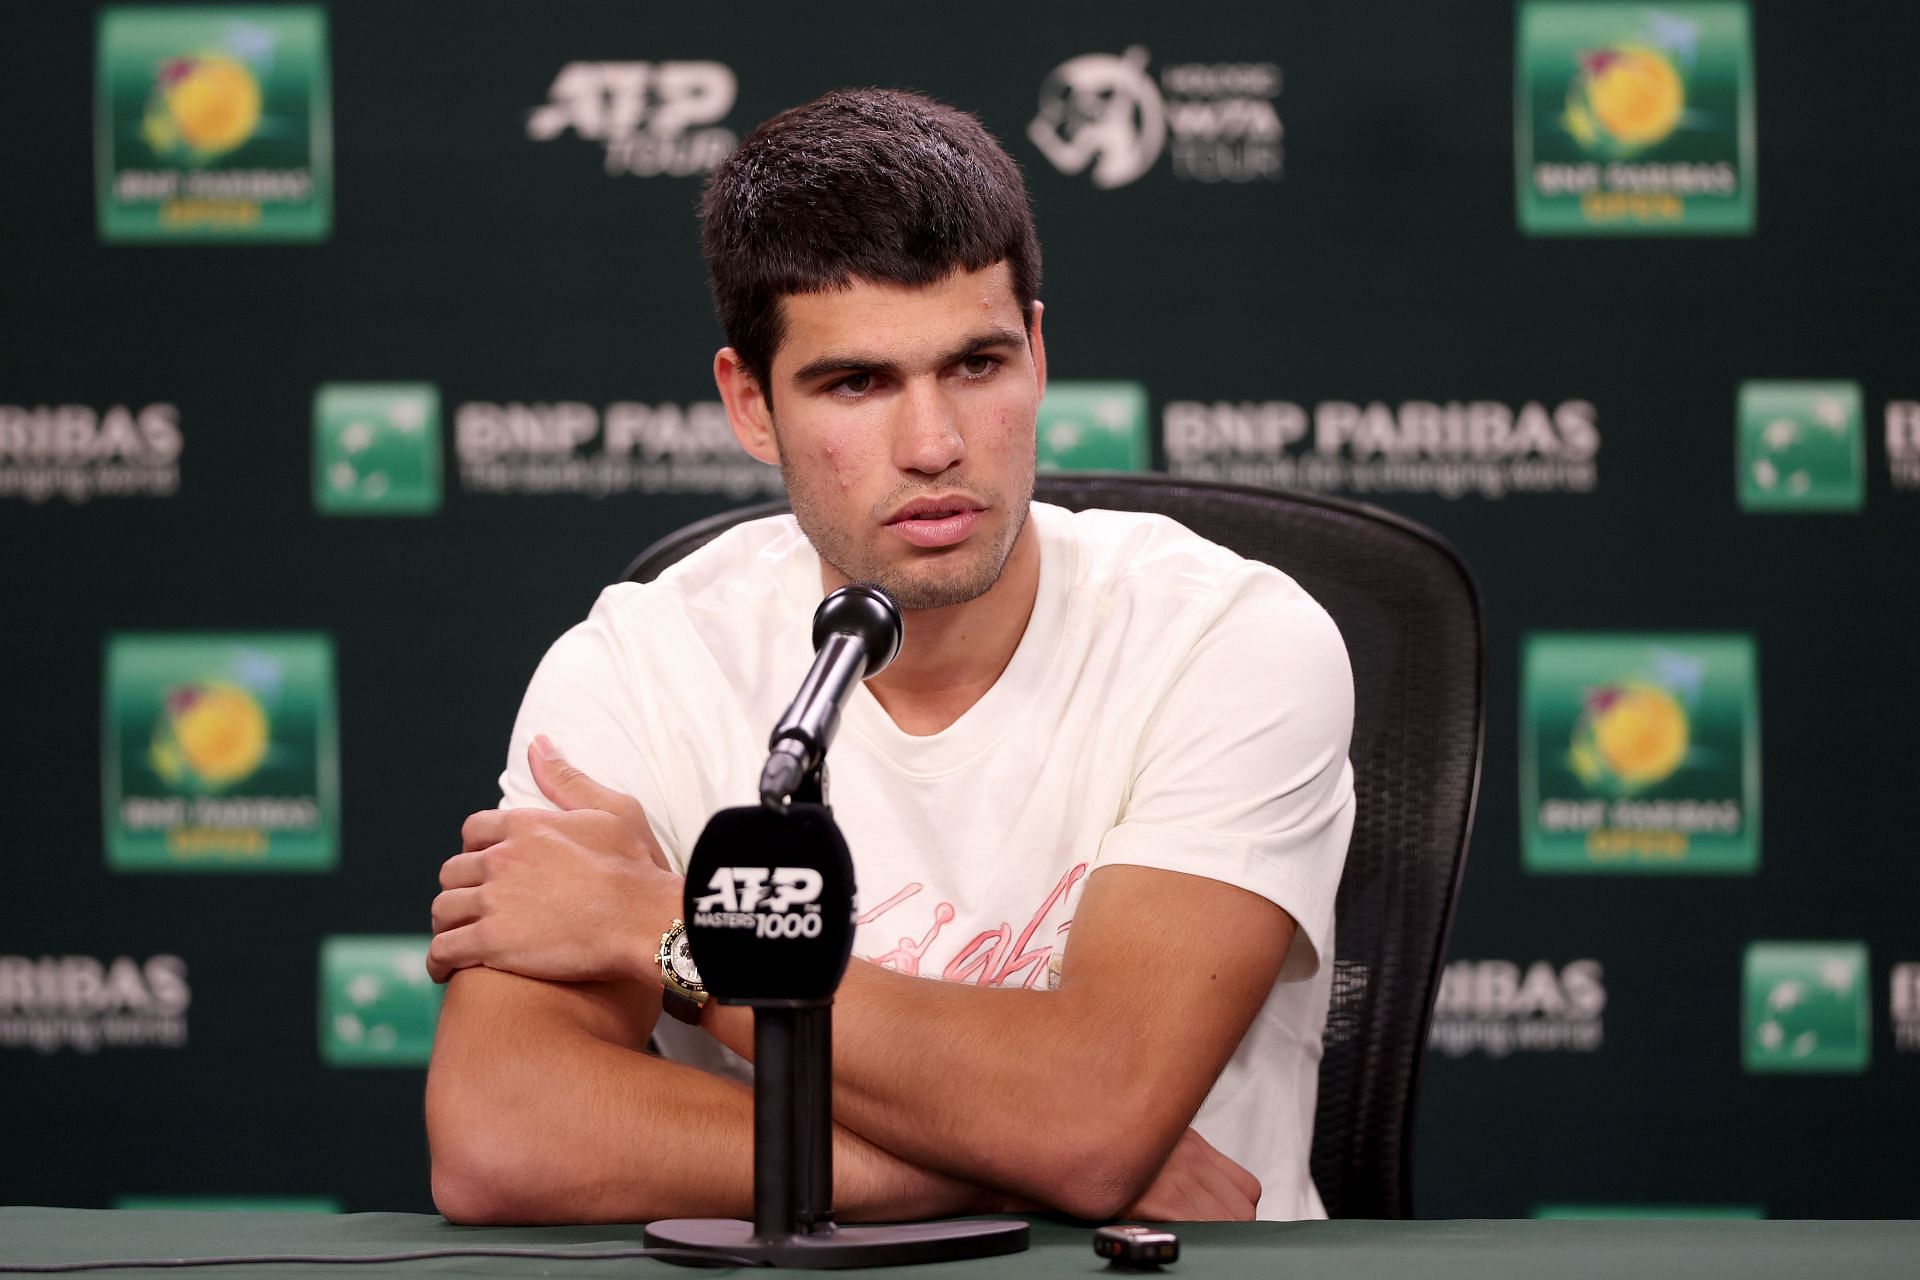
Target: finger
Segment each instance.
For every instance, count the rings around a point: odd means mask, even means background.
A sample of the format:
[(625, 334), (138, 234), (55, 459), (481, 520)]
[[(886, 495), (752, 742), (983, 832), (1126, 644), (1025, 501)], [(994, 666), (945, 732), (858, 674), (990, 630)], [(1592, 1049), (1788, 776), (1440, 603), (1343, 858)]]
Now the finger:
[(616, 814), (630, 813), (640, 807), (632, 798), (604, 786), (569, 763), (545, 734), (535, 736), (528, 749), (528, 760), (535, 780), (544, 796), (562, 810), (597, 809)]
[(443, 862), (439, 878), (440, 887), (447, 890), (475, 887), (485, 882), (487, 874), (487, 854), (483, 849), (454, 855)]
[(1238, 1194), (1244, 1196), (1256, 1205), (1262, 1193), (1261, 1183), (1252, 1173), (1219, 1151), (1196, 1130), (1190, 1128), (1187, 1133), (1207, 1154), (1210, 1161), (1234, 1186)]
[(482, 964), (484, 958), (479, 934), (480, 924), (478, 922), (434, 935), (428, 950), (428, 968), (431, 975), (437, 968), (442, 976), (434, 980), (441, 981), (453, 971)]
[(462, 825), (463, 849), (467, 851), (479, 850), (500, 842), (507, 837), (506, 820), (508, 811), (497, 809), (478, 811), (469, 816)]
[(481, 917), (480, 887), (448, 889), (435, 897), (430, 913), (433, 933), (437, 934), (472, 923)]

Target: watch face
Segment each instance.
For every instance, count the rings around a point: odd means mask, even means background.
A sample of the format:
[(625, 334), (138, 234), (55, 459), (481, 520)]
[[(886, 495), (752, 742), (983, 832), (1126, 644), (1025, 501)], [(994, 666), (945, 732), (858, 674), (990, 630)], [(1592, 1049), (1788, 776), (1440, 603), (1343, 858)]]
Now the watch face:
[(675, 976), (682, 982), (691, 987), (698, 988), (702, 986), (699, 972), (692, 959), (689, 939), (686, 933), (682, 932), (673, 940), (668, 957), (668, 964)]

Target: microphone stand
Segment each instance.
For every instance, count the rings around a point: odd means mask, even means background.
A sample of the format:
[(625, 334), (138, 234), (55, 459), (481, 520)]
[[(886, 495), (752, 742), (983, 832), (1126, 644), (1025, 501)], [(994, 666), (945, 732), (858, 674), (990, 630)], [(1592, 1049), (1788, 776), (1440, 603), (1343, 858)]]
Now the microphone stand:
[[(754, 1219), (671, 1219), (647, 1224), (645, 1245), (753, 1259), (764, 1265), (812, 1269), (836, 1269), (965, 1259), (1021, 1252), (1029, 1247), (1028, 1225), (1022, 1220), (956, 1221), (841, 1227), (833, 1219), (831, 991), (811, 997), (728, 996), (709, 983), (717, 1003), (751, 1006), (754, 1016)], [(819, 835), (797, 818), (816, 813), (844, 850), (838, 828), (824, 802), (823, 764), (806, 771), (787, 806), (747, 810), (761, 827), (774, 814), (781, 836), (757, 848), (758, 859), (806, 866)], [(711, 820), (700, 844), (721, 829), (723, 819), (742, 810), (724, 810)], [(689, 932), (695, 963), (705, 972), (696, 933)], [(701, 862), (701, 849), (696, 847), (693, 864)]]

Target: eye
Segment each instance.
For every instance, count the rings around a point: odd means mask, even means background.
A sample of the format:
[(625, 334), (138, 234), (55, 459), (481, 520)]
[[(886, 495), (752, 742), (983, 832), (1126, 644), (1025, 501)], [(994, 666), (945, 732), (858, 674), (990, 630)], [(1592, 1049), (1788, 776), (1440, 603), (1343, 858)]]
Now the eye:
[(857, 397), (865, 394), (872, 389), (874, 375), (864, 372), (851, 374), (833, 384), (830, 390), (833, 394), (851, 397)]
[(959, 364), (966, 378), (976, 380), (983, 379), (991, 375), (1003, 362), (1000, 357), (987, 354), (978, 353), (965, 357)]

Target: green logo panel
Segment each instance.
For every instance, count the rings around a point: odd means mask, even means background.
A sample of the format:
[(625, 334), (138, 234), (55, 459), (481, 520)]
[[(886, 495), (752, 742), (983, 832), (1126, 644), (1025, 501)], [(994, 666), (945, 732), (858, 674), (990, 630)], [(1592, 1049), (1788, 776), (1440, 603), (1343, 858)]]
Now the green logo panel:
[(1523, 643), (1521, 789), (1523, 862), (1528, 872), (1752, 873), (1759, 861), (1760, 769), (1755, 650), (1746, 635), (1577, 633), (1531, 635)]
[(185, 1212), (276, 1212), (336, 1214), (341, 1212), (339, 1201), (329, 1197), (305, 1196), (212, 1196), (190, 1195), (123, 1195), (115, 1199), (113, 1207), (119, 1210)]
[(378, 383), (374, 384), (325, 384), (316, 391), (313, 414), (313, 490), (316, 509), (326, 515), (427, 515), (439, 510), (442, 494), (440, 408), (439, 393), (432, 384)]
[(1765, 1216), (1761, 1206), (1743, 1205), (1680, 1205), (1658, 1204), (1573, 1204), (1537, 1204), (1532, 1213), (1533, 1218), (1547, 1220), (1694, 1220), (1705, 1219), (1748, 1220), (1761, 1219)]
[(1867, 947), (1859, 942), (1753, 942), (1747, 949), (1744, 966), (1743, 1060), (1747, 1072), (1859, 1073), (1865, 1071), (1870, 1061), (1870, 1009)]
[(443, 990), (429, 978), (425, 966), (430, 937), (423, 935), (350, 935), (323, 939), (320, 957), (319, 1041), (323, 1060), (332, 1067), (420, 1066), (429, 1061)]
[(1146, 471), (1151, 467), (1148, 423), (1149, 407), (1145, 386), (1132, 382), (1050, 382), (1038, 414), (1038, 468), (1044, 471), (1081, 470)]
[(1737, 490), (1740, 507), (1747, 512), (1858, 511), (1864, 505), (1864, 437), (1862, 395), (1858, 383), (1847, 381), (1749, 381), (1740, 386), (1737, 419)]
[(1747, 6), (1738, 2), (1640, 4), (1530, 0), (1519, 7), (1516, 48), (1516, 177), (1520, 228), (1530, 234), (1747, 234), (1753, 229), (1755, 198), (1754, 82)]
[(124, 634), (108, 637), (104, 674), (103, 797), (107, 862), (115, 871), (327, 871), (336, 866), (339, 813), (334, 666), (331, 642), (324, 634)]
[(331, 136), (326, 14), (321, 7), (131, 7), (103, 8), (98, 25), (95, 161), (100, 234), (106, 241), (315, 240), (325, 239), (331, 228)]

